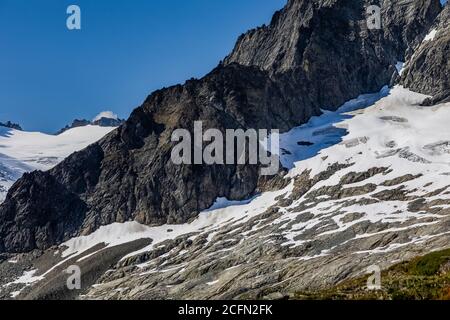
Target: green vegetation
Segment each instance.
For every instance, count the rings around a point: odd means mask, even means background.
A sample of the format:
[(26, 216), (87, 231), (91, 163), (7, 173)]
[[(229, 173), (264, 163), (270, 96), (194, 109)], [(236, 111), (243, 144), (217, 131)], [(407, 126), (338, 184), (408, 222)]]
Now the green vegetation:
[(450, 249), (440, 251), (433, 252), (422, 257), (416, 258), (408, 262), (404, 262), (393, 266), (387, 270), (383, 271), (381, 276), (382, 284), (382, 289), (374, 291), (366, 289), (367, 276), (345, 281), (334, 287), (317, 292), (297, 292), (294, 298), (301, 299), (337, 300), (341, 299), (348, 300), (371, 300), (375, 299), (398, 300), (450, 300)]

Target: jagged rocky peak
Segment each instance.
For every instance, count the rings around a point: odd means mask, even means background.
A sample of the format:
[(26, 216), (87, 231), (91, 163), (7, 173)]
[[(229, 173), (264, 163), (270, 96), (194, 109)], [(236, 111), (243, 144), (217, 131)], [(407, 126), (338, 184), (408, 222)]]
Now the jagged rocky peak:
[[(440, 9), (439, 0), (401, 1), (399, 8), (394, 5), (400, 1), (382, 1), (389, 9), (382, 15), (385, 22), (381, 30), (367, 30), (365, 14), (369, 1), (330, 0), (326, 1), (290, 0), (285, 8), (275, 14), (270, 25), (251, 31), (239, 39), (234, 50), (224, 62), (203, 78), (154, 92), (140, 107), (134, 110), (126, 122), (97, 143), (72, 155), (49, 172), (27, 174), (15, 184), (0, 207), (0, 251), (17, 252), (47, 248), (66, 240), (71, 236), (91, 233), (103, 225), (133, 220), (145, 224), (183, 223), (197, 216), (199, 212), (210, 207), (218, 197), (224, 197), (230, 200), (242, 200), (262, 190), (258, 165), (176, 165), (169, 159), (173, 144), (170, 137), (174, 129), (185, 128), (192, 132), (194, 120), (203, 120), (204, 129), (273, 128), (284, 132), (321, 114), (321, 109), (335, 109), (343, 103), (364, 93), (378, 91), (391, 80), (397, 60), (406, 55), (404, 49), (416, 38), (404, 35), (405, 30), (414, 30), (418, 35), (426, 33), (435, 18), (433, 8), (438, 4), (437, 16)], [(48, 202), (50, 192), (54, 199), (68, 197), (75, 205), (71, 207), (55, 201)], [(409, 20), (411, 11), (417, 20)], [(40, 190), (30, 195), (29, 190)], [(42, 186), (48, 186), (48, 194)]]
[[(369, 1), (329, 0), (290, 0), (286, 6), (275, 14), (270, 25), (252, 30), (241, 36), (232, 52), (224, 61), (225, 65), (236, 63), (247, 66), (256, 66), (266, 71), (274, 78), (291, 78), (294, 87), (308, 88), (302, 93), (311, 99), (313, 104), (319, 104), (321, 108), (333, 110), (351, 97), (355, 97), (364, 92), (375, 92), (388, 82), (395, 70), (396, 61), (403, 61), (409, 49), (418, 43), (441, 10), (440, 0)], [(367, 29), (367, 8), (372, 5), (381, 6), (382, 30)]]
[(435, 22), (406, 65), (401, 79), (401, 83), (412, 90), (433, 96), (426, 100), (424, 104), (431, 105), (450, 101), (450, 40), (450, 6), (447, 4)]
[(79, 119), (74, 120), (71, 125), (68, 125), (61, 129), (56, 133), (57, 135), (62, 133), (73, 128), (81, 127), (89, 125), (94, 125), (104, 127), (117, 127), (123, 124), (126, 120), (121, 119), (111, 111), (105, 111), (98, 114), (93, 120)]
[[(340, 47), (347, 47), (349, 41), (357, 42), (357, 39), (370, 40), (370, 33), (367, 29), (367, 20), (366, 9), (372, 5), (378, 5), (382, 10), (381, 14), (383, 31), (374, 35), (381, 36), (379, 40), (386, 44), (385, 40), (393, 41), (388, 46), (394, 48), (400, 56), (410, 47), (415, 45), (440, 11), (441, 7), (439, 0), (392, 0), (364, 1), (342, 0), (289, 0), (287, 5), (273, 16), (270, 25), (254, 29), (240, 36), (233, 51), (225, 60), (227, 64), (234, 62), (244, 65), (254, 65), (273, 72), (285, 72), (297, 67), (305, 69), (305, 65), (314, 50), (325, 49), (330, 50), (330, 55)], [(329, 45), (324, 48), (322, 40), (329, 40)], [(339, 45), (338, 41), (344, 42)]]
[(22, 131), (22, 127), (19, 124), (11, 122), (12, 121), (8, 121), (6, 122), (0, 122), (0, 126), (8, 128)]

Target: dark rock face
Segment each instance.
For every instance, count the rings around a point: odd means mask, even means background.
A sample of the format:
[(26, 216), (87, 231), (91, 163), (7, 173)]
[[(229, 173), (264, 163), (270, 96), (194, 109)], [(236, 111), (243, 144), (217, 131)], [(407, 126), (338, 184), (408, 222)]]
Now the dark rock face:
[[(225, 60), (225, 64), (234, 62), (244, 65), (255, 65), (265, 70), (278, 81), (294, 83), (301, 90), (301, 94), (322, 108), (334, 110), (351, 97), (355, 97), (364, 92), (375, 92), (388, 82), (395, 70), (394, 66), (397, 61), (403, 61), (408, 49), (413, 47), (421, 40), (441, 9), (439, 1), (432, 0), (378, 1), (352, 1), (348, 0), (310, 1), (294, 1), (290, 0), (285, 8), (275, 14), (269, 26), (255, 29), (241, 36), (231, 54)], [(381, 6), (382, 30), (368, 30), (365, 12), (370, 5), (377, 5)]]
[[(199, 165), (181, 166), (173, 164), (170, 157), (173, 144), (170, 140), (172, 131), (179, 128), (193, 130), (193, 120), (203, 120), (205, 128), (213, 127), (223, 130), (230, 128), (265, 128), (281, 123), (284, 130), (310, 116), (299, 113), (295, 116), (293, 111), (294, 105), (288, 105), (292, 110), (280, 110), (280, 114), (275, 114), (283, 98), (282, 93), (276, 84), (266, 77), (264, 73), (255, 68), (233, 65), (218, 68), (201, 80), (189, 81), (183, 86), (178, 86), (155, 92), (146, 100), (141, 108), (136, 109), (126, 123), (100, 142), (99, 145), (105, 154), (101, 162), (101, 170), (95, 187), (87, 192), (86, 199), (89, 209), (83, 228), (84, 232), (89, 232), (104, 224), (132, 219), (147, 224), (171, 222), (175, 223), (184, 222), (197, 215), (198, 211), (210, 207), (218, 195), (234, 199), (240, 199), (250, 196), (258, 185), (258, 166), (203, 166)], [(69, 175), (63, 180), (69, 184), (82, 170), (74, 169), (73, 176)], [(53, 172), (59, 177), (66, 166), (57, 166)], [(79, 163), (80, 159), (74, 159), (73, 164)], [(78, 193), (85, 193), (82, 188)], [(66, 160), (71, 162), (72, 156)]]
[[(90, 233), (102, 225), (134, 219), (144, 224), (183, 223), (196, 216), (198, 212), (211, 206), (217, 197), (226, 197), (231, 200), (243, 199), (253, 194), (258, 189), (259, 167), (254, 165), (175, 165), (169, 160), (173, 144), (170, 140), (172, 132), (176, 129), (184, 128), (192, 132), (194, 120), (203, 120), (204, 128), (231, 129), (278, 129), (285, 131), (306, 121), (312, 116), (320, 114), (320, 108), (335, 109), (344, 102), (363, 93), (376, 91), (389, 82), (395, 70), (396, 61), (416, 38), (403, 30), (411, 30), (422, 35), (435, 18), (429, 14), (440, 0), (402, 1), (402, 8), (386, 12), (384, 30), (365, 30), (366, 2), (343, 0), (291, 0), (283, 10), (276, 13), (269, 27), (259, 28), (241, 36), (232, 54), (223, 63), (203, 78), (154, 92), (130, 117), (124, 124), (97, 143), (82, 151), (72, 155), (49, 172), (27, 174), (15, 184), (0, 207), (0, 237), (2, 244), (0, 251), (19, 252), (36, 248), (44, 249), (73, 235)], [(403, 16), (399, 12), (414, 13), (414, 20)], [(394, 7), (393, 1), (383, 1), (385, 5)]]
[(430, 38), (423, 41), (415, 52), (406, 68), (401, 80), (403, 85), (415, 91), (433, 96), (425, 101), (425, 104), (432, 105), (437, 103), (450, 101), (450, 7), (447, 5), (439, 16), (436, 23), (431, 29), (435, 31), (434, 37), (430, 36)]
[(14, 201), (5, 202), (0, 211), (0, 250), (8, 252), (22, 252), (32, 250), (36, 248), (46, 248), (52, 243), (57, 243), (74, 234), (78, 228), (86, 210), (86, 204), (76, 195), (68, 190), (49, 173), (34, 172), (25, 175), (10, 189), (9, 194)]
[(420, 43), (429, 30), (430, 27), (442, 9), (440, 1), (428, 0), (382, 0), (378, 2), (382, 9), (382, 20), (384, 31), (384, 37), (388, 39), (392, 44), (393, 48), (398, 52), (404, 53), (404, 55), (397, 56), (397, 60), (402, 61), (406, 61)]
[(13, 129), (22, 131), (22, 129), (20, 125), (15, 123), (10, 122), (12, 121), (8, 121), (5, 123), (0, 122), (0, 126), (3, 126), (4, 127)]

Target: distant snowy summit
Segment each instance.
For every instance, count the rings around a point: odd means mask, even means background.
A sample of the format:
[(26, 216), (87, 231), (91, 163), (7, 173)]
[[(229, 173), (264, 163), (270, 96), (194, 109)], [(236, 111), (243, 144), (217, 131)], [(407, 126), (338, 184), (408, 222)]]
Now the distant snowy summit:
[(2, 122), (0, 122), (0, 126), (3, 127), (9, 128), (22, 131), (22, 129), (20, 125), (16, 123), (12, 123), (11, 121), (8, 121), (4, 123)]
[(114, 126), (87, 125), (69, 129), (63, 133), (58, 135), (51, 135), (39, 132), (30, 132), (17, 129), (15, 125), (4, 124), (0, 123), (0, 204), (3, 202), (9, 189), (24, 173), (36, 170), (46, 171), (52, 168), (74, 152), (79, 151), (100, 139), (116, 128)]
[(4, 122), (0, 122), (0, 204), (3, 202), (9, 189), (24, 173), (36, 170), (46, 171), (52, 168), (72, 153), (83, 149), (89, 145), (97, 141), (123, 123), (125, 121), (120, 119), (113, 112), (107, 111), (99, 114), (92, 121), (84, 120), (74, 120), (71, 126), (67, 126), (54, 135), (37, 132), (29, 132), (22, 130), (20, 125), (10, 121)]
[(70, 129), (92, 125), (103, 127), (118, 127), (126, 121), (119, 118), (117, 115), (110, 111), (105, 111), (98, 114), (93, 120), (79, 119), (74, 120), (71, 125), (68, 125), (58, 131), (55, 135), (58, 135)]

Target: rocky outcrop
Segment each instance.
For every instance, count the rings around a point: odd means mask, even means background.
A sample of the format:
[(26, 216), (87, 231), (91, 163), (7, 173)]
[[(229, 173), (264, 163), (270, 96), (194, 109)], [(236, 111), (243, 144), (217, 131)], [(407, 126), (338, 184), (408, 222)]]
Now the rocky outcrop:
[(425, 105), (433, 105), (439, 103), (450, 101), (450, 63), (449, 59), (450, 55), (450, 6), (447, 5), (437, 19), (436, 23), (432, 26), (429, 33), (412, 56), (406, 67), (401, 80), (403, 85), (415, 91), (423, 93), (433, 97), (425, 101)]
[(86, 207), (85, 203), (75, 194), (68, 190), (49, 173), (35, 172), (31, 174), (25, 174), (23, 178), (9, 190), (9, 194), (14, 198), (15, 202), (5, 202), (0, 213), (0, 235), (0, 250), (10, 252), (24, 252), (38, 248), (45, 248), (50, 243), (57, 243), (74, 234), (83, 218)]
[(98, 119), (91, 121), (92, 126), (93, 125), (96, 125), (104, 127), (117, 127), (121, 125), (125, 122), (125, 120), (117, 118), (110, 118), (102, 117)]
[(75, 119), (72, 123), (71, 125), (67, 125), (63, 128), (59, 130), (56, 134), (57, 135), (58, 135), (66, 131), (74, 128), (86, 126), (91, 124), (92, 123), (88, 120), (82, 119), (83, 120), (77, 119)]
[(22, 131), (22, 127), (19, 124), (15, 123), (10, 122), (12, 121), (8, 121), (5, 123), (0, 122), (0, 126), (13, 129)]
[(121, 125), (125, 122), (125, 120), (112, 118), (101, 117), (101, 118), (91, 121), (84, 119), (78, 120), (80, 119), (75, 119), (72, 123), (71, 125), (68, 125), (61, 129), (55, 134), (58, 135), (68, 130), (79, 127), (83, 127), (89, 125), (94, 125), (104, 127), (117, 127)]
[(365, 13), (369, 1), (291, 0), (283, 10), (275, 14), (270, 26), (257, 29), (241, 36), (232, 54), (220, 65), (202, 79), (156, 91), (147, 98), (143, 105), (135, 110), (124, 124), (96, 144), (71, 156), (55, 168), (45, 173), (36, 172), (25, 176), (15, 184), (0, 208), (0, 251), (15, 252), (47, 248), (75, 234), (87, 234), (106, 224), (134, 220), (146, 224), (182, 223), (196, 216), (199, 212), (211, 206), (217, 197), (225, 197), (231, 200), (243, 199), (255, 193), (258, 187), (259, 167), (248, 165), (175, 165), (170, 160), (171, 144), (170, 137), (174, 129), (184, 128), (192, 132), (194, 120), (203, 120), (205, 129), (274, 128), (284, 131), (307, 121), (310, 117), (321, 113), (320, 109), (335, 109), (344, 102), (363, 93), (378, 90), (390, 80), (395, 70), (394, 64), (428, 27), (438, 13), (439, 0), (403, 1), (401, 9), (395, 7), (396, 1), (382, 1), (383, 5), (393, 10), (386, 10), (383, 18), (386, 24), (382, 30), (367, 30)]

